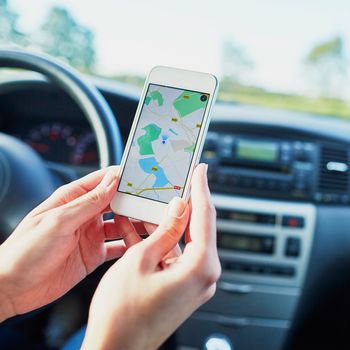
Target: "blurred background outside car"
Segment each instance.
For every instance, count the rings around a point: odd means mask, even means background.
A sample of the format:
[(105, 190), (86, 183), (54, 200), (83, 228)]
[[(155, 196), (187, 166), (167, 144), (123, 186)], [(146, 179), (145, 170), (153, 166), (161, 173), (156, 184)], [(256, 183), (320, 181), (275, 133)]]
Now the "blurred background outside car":
[(0, 0), (0, 47), (17, 46), (44, 52), (64, 60), (82, 72), (142, 86), (147, 72), (154, 66), (159, 64), (212, 72), (220, 77), (221, 83), (219, 99), (282, 109), (306, 112), (343, 118), (350, 118), (349, 52), (350, 48), (349, 4), (346, 0), (324, 1), (292, 1), (260, 0), (207, 2), (179, 0), (171, 3), (158, 0), (145, 1), (133, 0), (125, 2), (115, 1), (89, 2), (81, 0), (71, 1), (38, 0), (34, 2), (25, 2), (18, 0)]

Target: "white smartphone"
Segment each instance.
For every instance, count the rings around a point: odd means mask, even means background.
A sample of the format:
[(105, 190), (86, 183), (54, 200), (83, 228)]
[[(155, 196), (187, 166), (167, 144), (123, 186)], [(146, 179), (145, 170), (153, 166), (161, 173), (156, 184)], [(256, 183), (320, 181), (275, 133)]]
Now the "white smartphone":
[(189, 198), (191, 176), (195, 166), (199, 160), (210, 119), (210, 110), (215, 101), (218, 84), (216, 77), (210, 74), (159, 66), (152, 69), (145, 84), (126, 146), (120, 168), (120, 180), (116, 194), (111, 203), (112, 210), (118, 214), (152, 223), (159, 224), (165, 212), (167, 205), (173, 197)]

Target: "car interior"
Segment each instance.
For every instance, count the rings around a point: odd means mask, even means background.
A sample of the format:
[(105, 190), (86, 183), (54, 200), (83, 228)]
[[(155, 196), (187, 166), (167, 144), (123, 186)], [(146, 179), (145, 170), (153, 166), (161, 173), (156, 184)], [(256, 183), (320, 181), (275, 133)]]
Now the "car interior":
[[(222, 270), (214, 297), (192, 314), (163, 345), (164, 349), (276, 350), (303, 349), (348, 349), (350, 325), (350, 183), (349, 168), (350, 146), (350, 113), (340, 119), (330, 114), (284, 108), (226, 99), (219, 96), (213, 109), (211, 121), (200, 161), (208, 164), (208, 180), (217, 214), (217, 242)], [(11, 68), (11, 74), (4, 73), (0, 86), (0, 244), (5, 240), (25, 215), (58, 187), (107, 165), (120, 163), (142, 90), (133, 84), (80, 72), (46, 55), (31, 53), (26, 49), (6, 49), (0, 50), (0, 77), (5, 68)], [(105, 263), (59, 300), (31, 313), (5, 321), (0, 327), (0, 349), (60, 349), (70, 336), (86, 324), (90, 300), (99, 281), (111, 263)], [(7, 170), (9, 164), (11, 173), (10, 179)], [(15, 333), (14, 337), (4, 335)]]

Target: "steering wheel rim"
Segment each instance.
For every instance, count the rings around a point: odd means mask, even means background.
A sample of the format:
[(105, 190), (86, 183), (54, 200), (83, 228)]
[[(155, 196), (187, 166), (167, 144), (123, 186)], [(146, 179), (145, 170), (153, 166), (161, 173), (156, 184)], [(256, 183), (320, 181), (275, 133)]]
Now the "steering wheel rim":
[(114, 164), (118, 164), (121, 160), (123, 149), (123, 145), (120, 130), (114, 115), (106, 101), (100, 92), (91, 84), (83, 78), (73, 69), (67, 65), (58, 61), (50, 56), (19, 50), (0, 50), (0, 68), (18, 68), (33, 71), (43, 75), (65, 91), (78, 105), (87, 119), (95, 135), (98, 149), (99, 160), (99, 164), (101, 168)]

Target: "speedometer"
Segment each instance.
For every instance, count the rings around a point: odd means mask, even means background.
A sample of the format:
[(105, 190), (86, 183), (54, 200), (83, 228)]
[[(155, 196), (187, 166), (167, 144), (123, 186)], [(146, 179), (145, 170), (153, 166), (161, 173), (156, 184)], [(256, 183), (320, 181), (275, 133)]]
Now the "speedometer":
[(92, 131), (87, 131), (81, 135), (72, 155), (71, 159), (71, 163), (75, 165), (98, 165), (98, 157), (97, 146), (95, 136)]
[(71, 126), (58, 122), (52, 123), (41, 123), (29, 131), (24, 140), (29, 145), (41, 155), (46, 160), (63, 163), (70, 163), (71, 158), (77, 143), (77, 139), (73, 132), (73, 128)]
[(91, 130), (83, 128), (79, 125), (74, 126), (59, 122), (39, 123), (28, 132), (26, 128), (24, 132), (20, 130), (17, 134), (24, 141), (42, 156), (46, 161), (83, 166), (98, 166), (98, 154), (95, 136)]

